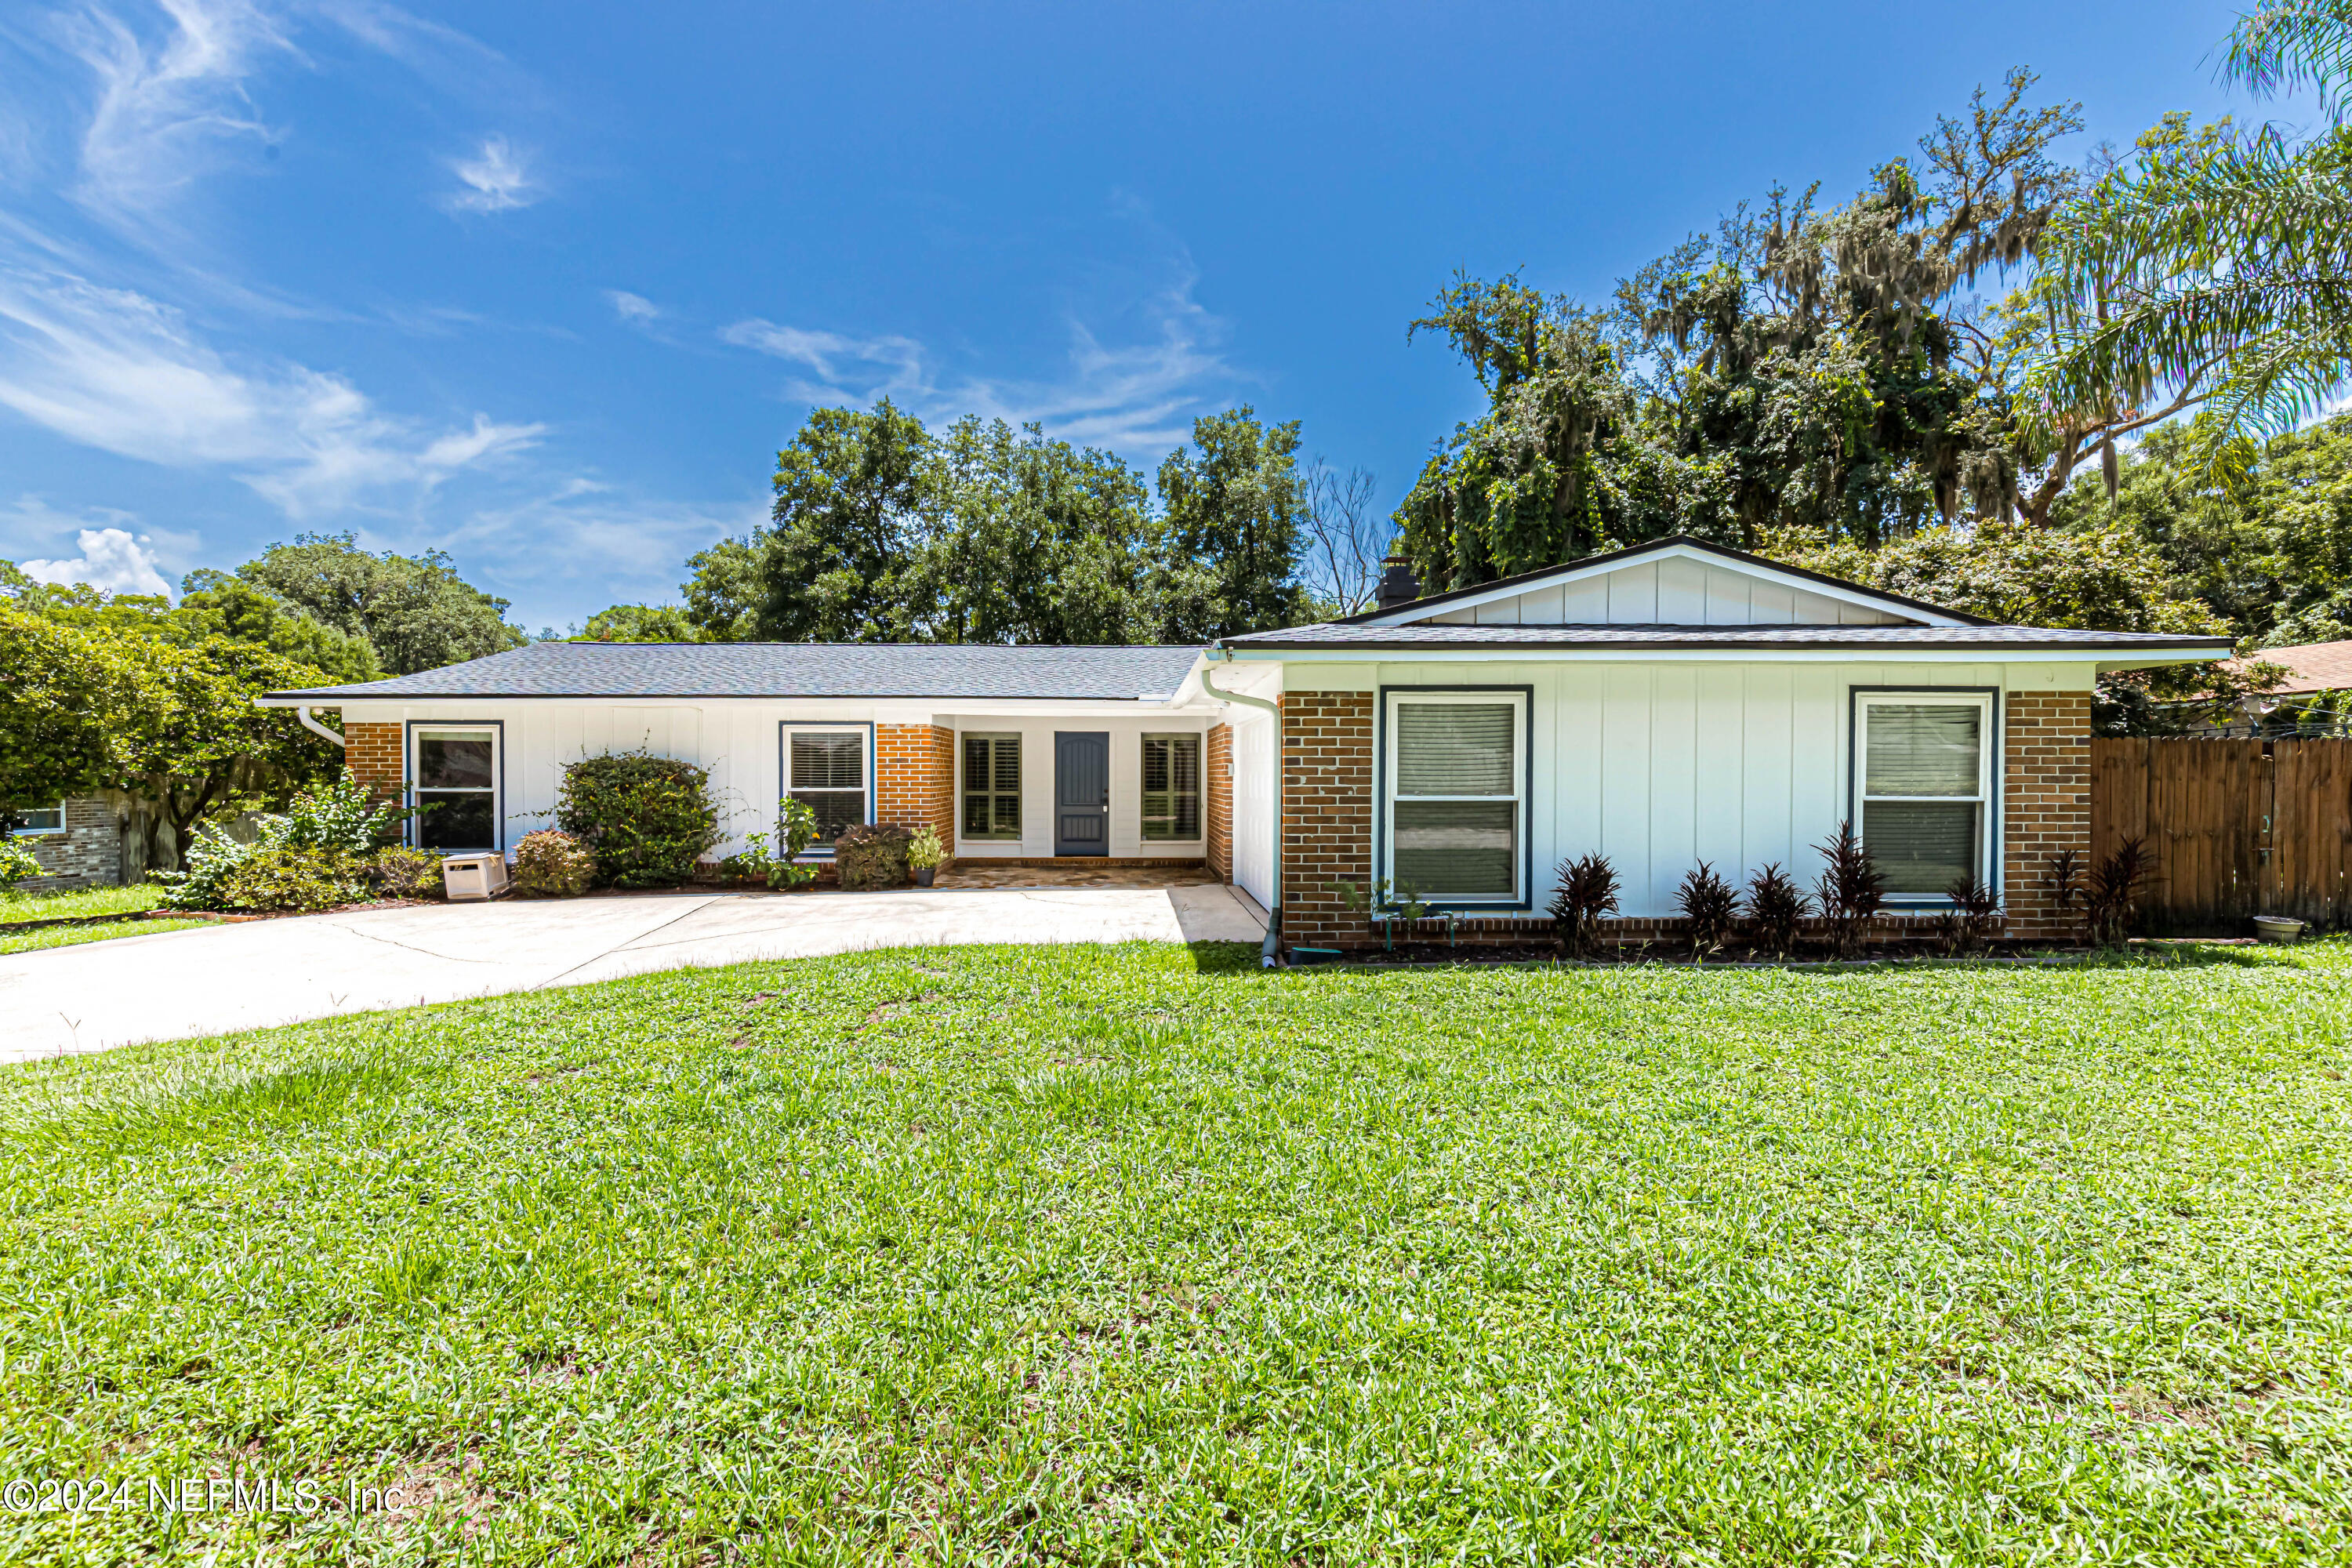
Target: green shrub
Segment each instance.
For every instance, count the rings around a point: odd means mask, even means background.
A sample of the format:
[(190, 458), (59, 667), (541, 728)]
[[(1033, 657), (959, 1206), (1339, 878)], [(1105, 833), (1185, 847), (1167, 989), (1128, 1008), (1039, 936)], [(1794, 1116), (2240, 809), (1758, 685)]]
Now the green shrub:
[(709, 796), (707, 773), (693, 764), (637, 751), (587, 759), (567, 767), (555, 816), (556, 826), (587, 847), (594, 858), (598, 881), (625, 888), (677, 885), (688, 880), (700, 856), (721, 840), (718, 813)]
[(916, 829), (909, 840), (907, 855), (908, 866), (917, 869), (934, 868), (941, 864), (945, 856), (944, 847), (934, 827), (927, 823)]
[(0, 889), (9, 888), (21, 881), (44, 875), (44, 870), (29, 848), (13, 838), (0, 838)]
[(379, 897), (393, 899), (431, 899), (443, 895), (441, 857), (431, 851), (395, 846), (379, 849), (365, 860), (363, 870), (372, 888)]
[(347, 775), (324, 787), (295, 795), (282, 816), (287, 825), (283, 841), (288, 847), (332, 850), (353, 856), (367, 856), (396, 836), (396, 821), (406, 814), (394, 801), (379, 799), (371, 789)]
[(513, 879), (520, 891), (538, 897), (575, 897), (588, 889), (595, 871), (594, 857), (570, 834), (549, 828), (527, 834), (517, 844), (513, 865)]
[(366, 900), (370, 891), (363, 864), (358, 858), (336, 849), (277, 847), (258, 849), (241, 858), (220, 881), (220, 908), (240, 911), (313, 911)]
[(835, 840), (835, 864), (840, 884), (845, 889), (904, 887), (908, 882), (908, 849), (912, 836), (907, 828), (889, 826), (862, 825), (848, 828)]
[(819, 875), (818, 868), (793, 864), (813, 838), (815, 826), (814, 812), (805, 803), (787, 797), (779, 800), (778, 836), (781, 856), (770, 852), (766, 832), (753, 832), (746, 835), (747, 847), (740, 854), (725, 858), (719, 868), (724, 875), (750, 880), (763, 880), (772, 889), (798, 888), (814, 882)]

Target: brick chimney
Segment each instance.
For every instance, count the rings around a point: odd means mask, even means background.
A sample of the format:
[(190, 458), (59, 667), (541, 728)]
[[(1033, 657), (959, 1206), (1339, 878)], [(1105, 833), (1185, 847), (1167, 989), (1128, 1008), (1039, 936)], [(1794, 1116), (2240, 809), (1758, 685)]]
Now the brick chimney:
[(1384, 562), (1379, 594), (1379, 609), (1391, 609), (1412, 602), (1421, 596), (1421, 589), (1412, 567), (1402, 555), (1391, 554)]

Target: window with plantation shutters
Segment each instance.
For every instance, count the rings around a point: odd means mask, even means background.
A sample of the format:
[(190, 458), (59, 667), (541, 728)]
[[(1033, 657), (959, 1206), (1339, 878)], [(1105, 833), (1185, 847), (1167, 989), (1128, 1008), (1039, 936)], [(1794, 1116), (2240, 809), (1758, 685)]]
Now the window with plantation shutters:
[(1398, 895), (1449, 902), (1513, 902), (1522, 898), (1527, 701), (1523, 694), (1507, 691), (1390, 693), (1387, 717), (1388, 775), (1386, 874)]
[(1141, 837), (1146, 839), (1189, 840), (1201, 838), (1201, 737), (1197, 734), (1148, 734), (1142, 737)]
[(1857, 692), (1855, 749), (1857, 826), (1865, 850), (1886, 881), (1889, 899), (1938, 900), (1948, 896), (1958, 882), (1990, 879), (1990, 825), (1995, 746), (1992, 700), (1989, 694)]
[(1021, 740), (1017, 734), (966, 734), (962, 736), (963, 800), (961, 837), (967, 839), (1019, 839), (1021, 833)]

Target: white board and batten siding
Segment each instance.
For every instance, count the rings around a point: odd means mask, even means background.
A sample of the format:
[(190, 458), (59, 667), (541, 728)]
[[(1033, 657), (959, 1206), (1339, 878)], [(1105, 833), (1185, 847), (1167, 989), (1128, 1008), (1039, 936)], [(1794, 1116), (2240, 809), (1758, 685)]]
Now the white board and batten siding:
[[(1215, 717), (1196, 712), (1141, 716), (947, 714), (895, 704), (713, 700), (698, 703), (615, 702), (574, 699), (526, 700), (486, 700), (351, 704), (344, 710), (347, 721), (370, 723), (501, 724), (505, 829), (508, 850), (525, 833), (551, 825), (565, 766), (586, 757), (640, 749), (707, 769), (727, 840), (711, 854), (721, 857), (743, 848), (745, 833), (771, 829), (781, 788), (780, 726), (936, 723), (961, 731), (1023, 735), (1023, 837), (1016, 841), (976, 841), (956, 847), (959, 858), (1052, 856), (1054, 731), (1108, 731), (1111, 739), (1111, 854), (1188, 858), (1205, 855), (1204, 839), (1143, 841), (1140, 822), (1140, 736), (1147, 732), (1203, 732)], [(959, 818), (962, 749), (958, 745)]]
[(1911, 617), (1713, 563), (1675, 557), (1640, 562), (1573, 580), (1534, 585), (1526, 592), (1421, 617), (1433, 625), (1674, 625), (1695, 626), (1790, 625), (1816, 626), (1905, 624)]
[(1235, 705), (1225, 717), (1232, 728), (1234, 880), (1263, 907), (1271, 907), (1273, 893), (1272, 864), (1276, 727), (1272, 716)]
[(1541, 909), (1561, 859), (1596, 850), (1610, 858), (1622, 883), (1622, 913), (1628, 918), (1669, 918), (1682, 877), (1700, 859), (1736, 881), (1775, 861), (1809, 886), (1822, 865), (1815, 848), (1847, 815), (1851, 693), (1855, 687), (1964, 688), (2043, 691), (2088, 689), (2095, 680), (2089, 665), (1840, 662), (1582, 661), (1571, 663), (1396, 662), (1360, 665), (1290, 665), (1287, 689), (1375, 691), (1385, 686), (1531, 688), (1528, 825), (1535, 907)]

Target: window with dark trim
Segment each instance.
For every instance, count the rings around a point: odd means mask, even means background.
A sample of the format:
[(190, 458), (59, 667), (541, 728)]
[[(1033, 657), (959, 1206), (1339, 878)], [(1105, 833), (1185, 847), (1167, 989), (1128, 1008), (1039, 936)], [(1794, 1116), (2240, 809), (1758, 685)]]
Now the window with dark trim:
[(1386, 781), (1387, 868), (1393, 888), (1423, 899), (1473, 902), (1511, 902), (1521, 897), (1527, 699), (1521, 693), (1501, 690), (1390, 692), (1388, 699)]
[(971, 840), (1017, 840), (1021, 834), (1021, 738), (1016, 734), (966, 734), (962, 736), (963, 774), (961, 837)]
[(1856, 692), (1854, 795), (1863, 846), (1886, 881), (1887, 897), (1899, 900), (1942, 899), (1961, 879), (1990, 879), (1990, 829), (1993, 781), (1993, 703), (1990, 693)]
[(829, 847), (846, 828), (869, 821), (867, 729), (788, 728), (784, 743), (785, 795), (809, 806), (817, 822), (813, 845)]
[(412, 805), (416, 811), (412, 832), (416, 847), (450, 853), (501, 850), (498, 749), (499, 731), (492, 727), (420, 724), (410, 731)]
[(1201, 838), (1201, 737), (1197, 734), (1147, 734), (1142, 737), (1141, 837), (1148, 840), (1186, 840)]

